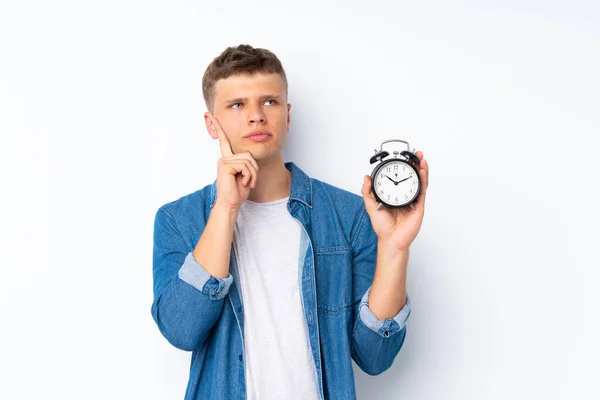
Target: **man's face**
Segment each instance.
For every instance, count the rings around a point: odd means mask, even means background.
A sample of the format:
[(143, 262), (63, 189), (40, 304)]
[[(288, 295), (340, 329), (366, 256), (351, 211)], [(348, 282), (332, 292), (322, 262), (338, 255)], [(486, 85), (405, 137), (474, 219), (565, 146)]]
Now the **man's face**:
[[(249, 151), (256, 160), (265, 160), (280, 154), (285, 142), (290, 125), (290, 112), (291, 104), (287, 104), (287, 99), (284, 85), (279, 74), (256, 73), (252, 75), (234, 75), (227, 78), (218, 80), (215, 84), (214, 113), (229, 141), (234, 154)], [(253, 140), (246, 136), (258, 131), (264, 131), (271, 135), (264, 141)], [(218, 139), (217, 133), (211, 130), (212, 115), (208, 111), (205, 115), (205, 122), (209, 133), (213, 139)]]

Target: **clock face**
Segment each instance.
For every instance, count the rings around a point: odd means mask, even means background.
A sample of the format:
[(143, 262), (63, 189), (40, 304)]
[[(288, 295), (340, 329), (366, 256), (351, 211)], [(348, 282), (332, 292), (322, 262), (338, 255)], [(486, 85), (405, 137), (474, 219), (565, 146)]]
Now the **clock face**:
[(392, 160), (381, 165), (379, 169), (377, 170), (373, 179), (373, 184), (376, 195), (384, 202), (390, 205), (401, 206), (410, 202), (415, 198), (419, 191), (420, 183), (417, 171), (412, 166), (405, 162), (401, 161)]

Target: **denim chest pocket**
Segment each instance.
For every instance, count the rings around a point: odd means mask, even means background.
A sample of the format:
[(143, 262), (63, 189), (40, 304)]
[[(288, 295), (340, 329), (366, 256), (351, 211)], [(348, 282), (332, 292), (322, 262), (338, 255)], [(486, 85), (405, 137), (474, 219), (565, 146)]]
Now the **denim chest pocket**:
[(344, 246), (336, 247), (320, 248), (315, 251), (315, 272), (317, 292), (317, 310), (319, 314), (333, 316), (353, 308), (353, 297), (352, 290), (353, 286), (352, 275), (352, 254), (349, 247)]

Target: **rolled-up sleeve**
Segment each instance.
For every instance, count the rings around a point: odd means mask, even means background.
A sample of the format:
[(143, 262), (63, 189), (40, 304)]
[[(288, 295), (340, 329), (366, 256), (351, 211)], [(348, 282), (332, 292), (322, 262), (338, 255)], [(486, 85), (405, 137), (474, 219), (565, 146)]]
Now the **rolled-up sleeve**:
[(371, 286), (363, 296), (359, 305), (359, 316), (362, 322), (369, 328), (383, 337), (387, 338), (401, 331), (405, 326), (411, 311), (410, 297), (407, 295), (406, 303), (403, 307), (394, 317), (380, 321), (371, 310), (368, 303), (368, 298)]
[(189, 252), (186, 257), (183, 264), (179, 270), (178, 274), (179, 278), (203, 293), (209, 295), (211, 300), (218, 300), (223, 298), (226, 296), (233, 281), (233, 276), (229, 273), (228, 277), (224, 279), (215, 277), (208, 273), (205, 268), (196, 261), (192, 252)]

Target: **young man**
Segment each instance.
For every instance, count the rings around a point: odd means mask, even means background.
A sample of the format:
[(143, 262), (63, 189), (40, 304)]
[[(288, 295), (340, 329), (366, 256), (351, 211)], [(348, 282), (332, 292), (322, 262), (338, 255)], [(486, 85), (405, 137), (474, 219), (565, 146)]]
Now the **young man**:
[(291, 104), (287, 103), (287, 79), (279, 59), (269, 50), (243, 45), (228, 48), (207, 67), (202, 83), (207, 110), (204, 121), (211, 138), (219, 141), (220, 149), (216, 180), (212, 184), (160, 207), (155, 215), (153, 261), (154, 295), (152, 314), (162, 335), (175, 347), (193, 352), (186, 399), (356, 399), (352, 360), (366, 373), (376, 376), (389, 368), (403, 345), (411, 305), (405, 286), (409, 247), (419, 231), (423, 217), (429, 167), (418, 151), (422, 191), (413, 208), (392, 209), (380, 207), (370, 190), (370, 176), (363, 177), (362, 197), (308, 176), (295, 163), (283, 161), (282, 151), (289, 129)]

